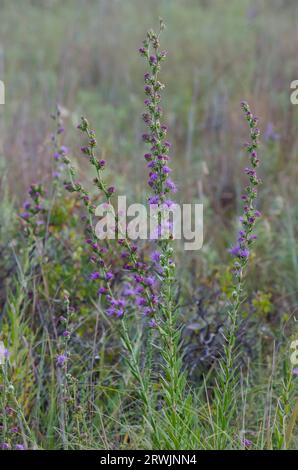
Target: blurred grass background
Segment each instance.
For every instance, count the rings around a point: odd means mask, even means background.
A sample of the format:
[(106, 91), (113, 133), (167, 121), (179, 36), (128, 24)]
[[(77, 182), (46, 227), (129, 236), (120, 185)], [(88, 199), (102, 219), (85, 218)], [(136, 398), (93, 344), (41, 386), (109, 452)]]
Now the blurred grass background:
[(115, 181), (119, 192), (141, 201), (145, 196), (144, 190), (146, 178), (143, 159), (144, 146), (141, 140), (143, 125), (140, 117), (143, 110), (143, 79), (144, 65), (137, 52), (147, 29), (158, 26), (158, 17), (162, 16), (167, 25), (162, 44), (169, 52), (161, 77), (167, 85), (164, 98), (165, 120), (169, 125), (169, 137), (173, 144), (173, 160), (179, 191), (177, 198), (182, 202), (204, 202), (205, 241), (202, 254), (186, 254), (184, 267), (190, 265), (187, 276), (196, 285), (198, 275), (211, 275), (219, 260), (228, 258), (227, 249), (233, 242), (236, 231), (235, 220), (241, 209), (239, 195), (246, 178), (241, 176), (246, 156), (241, 144), (246, 141), (247, 130), (240, 109), (240, 101), (246, 99), (260, 119), (263, 137), (261, 151), (263, 185), (261, 189), (260, 208), (264, 216), (259, 226), (260, 238), (251, 282), (271, 292), (277, 306), (286, 298), (291, 300), (291, 314), (295, 311), (297, 300), (298, 265), (297, 250), (297, 139), (298, 108), (290, 103), (290, 82), (298, 78), (297, 61), (298, 39), (298, 6), (295, 0), (66, 0), (23, 0), (19, 2), (1, 0), (0, 49), (3, 53), (0, 68), (6, 87), (6, 106), (1, 108), (1, 142), (3, 157), (8, 174), (10, 195), (18, 203), (31, 181), (46, 179), (50, 173), (50, 158), (51, 113), (58, 102), (64, 109), (67, 145), (71, 145), (75, 157), (80, 161), (79, 143), (75, 128), (82, 114), (87, 116), (96, 130), (102, 151), (109, 162), (111, 180)]

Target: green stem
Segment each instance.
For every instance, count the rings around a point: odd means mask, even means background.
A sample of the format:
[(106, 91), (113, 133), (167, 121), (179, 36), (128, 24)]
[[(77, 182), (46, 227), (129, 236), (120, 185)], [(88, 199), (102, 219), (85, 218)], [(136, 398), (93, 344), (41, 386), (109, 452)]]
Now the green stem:
[(132, 374), (137, 381), (140, 387), (138, 391), (139, 396), (142, 403), (144, 411), (143, 415), (145, 421), (147, 421), (150, 425), (154, 434), (156, 433), (156, 425), (151, 404), (150, 399), (148, 388), (146, 381), (143, 376), (142, 372), (139, 365), (139, 359), (138, 354), (139, 348), (138, 341), (135, 347), (132, 343), (127, 327), (125, 318), (121, 320), (120, 336), (124, 346), (126, 350), (129, 354), (128, 357), (127, 362)]

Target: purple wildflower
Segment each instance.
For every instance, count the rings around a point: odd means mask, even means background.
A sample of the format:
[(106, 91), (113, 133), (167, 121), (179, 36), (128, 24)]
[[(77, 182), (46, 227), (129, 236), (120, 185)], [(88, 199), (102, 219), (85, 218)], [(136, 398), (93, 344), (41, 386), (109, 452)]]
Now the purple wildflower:
[(107, 191), (109, 195), (111, 195), (115, 192), (115, 188), (116, 187), (112, 186), (108, 188)]
[[(148, 200), (158, 204), (163, 202), (165, 193), (171, 191), (175, 192), (176, 188), (175, 184), (167, 177), (171, 171), (170, 167), (163, 163), (169, 159), (168, 153), (171, 146), (170, 142), (164, 140), (167, 133), (167, 127), (160, 122), (161, 112), (160, 104), (161, 100), (160, 92), (165, 86), (159, 81), (158, 77), (162, 60), (166, 57), (166, 51), (160, 52), (157, 38), (154, 33), (150, 33), (142, 48), (140, 50), (141, 55), (145, 57), (148, 63), (150, 71), (144, 74), (145, 83), (144, 90), (147, 96), (148, 96), (144, 102), (147, 107), (147, 111), (143, 114), (143, 119), (148, 127), (148, 132), (143, 134), (143, 141), (150, 144), (151, 153), (145, 154), (145, 159), (149, 162), (148, 167), (155, 170), (149, 173), (148, 185), (152, 188), (153, 196)], [(154, 53), (149, 52), (152, 46)]]
[(10, 444), (5, 442), (4, 443), (0, 443), (0, 449), (5, 450), (11, 449), (10, 448)]
[(151, 205), (157, 205), (159, 203), (159, 199), (160, 200), (158, 195), (152, 195), (154, 196), (150, 196), (148, 199), (148, 203)]
[(148, 286), (152, 287), (155, 283), (156, 280), (155, 279), (153, 276), (148, 276), (148, 277), (144, 279), (145, 284)]
[(57, 356), (56, 361), (57, 366), (62, 367), (67, 361), (67, 356), (65, 354), (61, 354)]
[(90, 280), (96, 280), (100, 278), (101, 276), (99, 272), (97, 271), (90, 274)]
[(101, 295), (105, 295), (107, 293), (107, 289), (104, 287), (100, 287), (98, 291), (98, 294)]
[(31, 207), (31, 203), (29, 201), (25, 201), (23, 204), (23, 208), (26, 210), (29, 210)]
[(171, 172), (172, 170), (167, 166), (163, 166), (162, 168), (162, 172), (165, 174), (167, 174)]
[(67, 147), (66, 146), (62, 146), (61, 145), (60, 150), (61, 155), (66, 155), (68, 152), (69, 151)]
[(107, 281), (108, 281), (112, 280), (114, 276), (112, 272), (107, 272), (105, 276)]
[(126, 285), (124, 288), (123, 293), (124, 296), (134, 296), (135, 294), (135, 290), (130, 285)]
[(160, 259), (161, 253), (157, 251), (154, 251), (151, 255), (151, 260), (155, 263), (159, 263), (160, 261)]
[(247, 249), (241, 249), (239, 252), (240, 257), (244, 258), (248, 258), (249, 256), (249, 250)]
[(164, 205), (169, 208), (173, 206), (175, 204), (174, 201), (173, 201), (169, 199), (168, 199), (164, 201)]
[(15, 450), (25, 450), (25, 446), (22, 444), (16, 444), (15, 446)]
[(233, 256), (237, 256), (238, 255), (240, 250), (240, 246), (238, 245), (236, 245), (234, 246), (228, 250), (230, 254), (235, 255)]
[(20, 216), (21, 218), (26, 220), (30, 218), (31, 214), (28, 212), (24, 212), (20, 214)]
[(174, 193), (177, 192), (177, 188), (174, 182), (170, 179), (169, 178), (166, 182), (166, 188), (170, 191)]
[(146, 299), (142, 297), (136, 297), (135, 302), (136, 300), (136, 305), (139, 306), (145, 306), (146, 304)]
[(153, 314), (154, 314), (154, 310), (150, 307), (146, 306), (143, 310), (143, 316), (149, 316)]
[(242, 438), (242, 442), (241, 440), (243, 446), (247, 448), (252, 446), (252, 444), (253, 444), (251, 440), (244, 438), (243, 440)]

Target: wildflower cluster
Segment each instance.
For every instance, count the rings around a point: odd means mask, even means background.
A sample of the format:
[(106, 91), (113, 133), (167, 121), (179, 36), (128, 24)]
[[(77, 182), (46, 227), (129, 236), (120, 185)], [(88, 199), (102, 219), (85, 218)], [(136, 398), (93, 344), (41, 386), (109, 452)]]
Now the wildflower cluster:
[(161, 123), (162, 110), (160, 105), (161, 99), (160, 91), (164, 89), (164, 84), (159, 81), (159, 73), (161, 68), (161, 64), (167, 55), (167, 51), (160, 51), (160, 46), (159, 37), (161, 32), (165, 27), (161, 20), (159, 34), (149, 31), (143, 45), (139, 50), (140, 54), (146, 59), (149, 67), (149, 72), (146, 72), (144, 76), (145, 84), (144, 89), (146, 96), (144, 103), (148, 109), (143, 115), (143, 119), (148, 128), (148, 133), (143, 134), (143, 141), (150, 145), (150, 152), (144, 155), (149, 171), (149, 176), (148, 183), (154, 194), (149, 197), (149, 204), (159, 205), (165, 203), (170, 206), (173, 202), (167, 199), (168, 194), (176, 192), (176, 186), (170, 177), (171, 169), (168, 164), (170, 159), (169, 152), (171, 146), (170, 142), (166, 140), (167, 130), (167, 126)]
[[(90, 275), (90, 281), (99, 281), (98, 296), (104, 297), (107, 305), (106, 312), (108, 316), (121, 318), (128, 309), (137, 306), (143, 315), (150, 317), (154, 315), (157, 297), (153, 291), (157, 280), (152, 276), (150, 265), (144, 262), (136, 245), (131, 243), (127, 238), (116, 215), (114, 219), (117, 238), (115, 242), (118, 246), (116, 250), (120, 249), (119, 257), (121, 261), (118, 267), (113, 266), (115, 255), (115, 245), (106, 241), (100, 243), (96, 235), (93, 222), (93, 217), (95, 213), (95, 207), (89, 194), (79, 182), (74, 181), (75, 171), (71, 165), (68, 157), (63, 159), (68, 167), (70, 180), (65, 183), (65, 188), (71, 192), (76, 192), (84, 203), (88, 211), (89, 218), (86, 230), (87, 234), (86, 243), (91, 251), (90, 262), (95, 266), (95, 270)], [(95, 153), (97, 145), (95, 132), (90, 129), (88, 121), (83, 117), (78, 127), (88, 138), (87, 144), (81, 148), (83, 154), (88, 156), (91, 166), (95, 169), (96, 176), (93, 181), (100, 193), (104, 198), (107, 211), (111, 209), (111, 199), (116, 190), (114, 186), (109, 186), (103, 176), (106, 165), (105, 160), (96, 158)], [(116, 296), (114, 288), (116, 281), (123, 280), (122, 287)], [(154, 321), (150, 318), (149, 324), (154, 327)]]
[[(162, 110), (160, 105), (161, 103), (161, 95), (160, 93), (164, 86), (159, 80), (159, 75), (162, 63), (167, 55), (166, 51), (160, 51), (160, 35), (165, 26), (161, 19), (160, 24), (159, 32), (149, 31), (146, 38), (143, 42), (143, 46), (139, 50), (140, 54), (145, 58), (150, 71), (144, 74), (145, 84), (144, 91), (147, 96), (144, 102), (148, 110), (143, 114), (143, 119), (148, 127), (149, 132), (143, 135), (143, 140), (150, 145), (150, 153), (146, 153), (144, 157), (150, 170), (148, 183), (153, 193), (148, 200), (149, 204), (157, 205), (160, 210), (158, 213), (158, 237), (161, 239), (157, 242), (161, 251), (153, 253), (153, 258), (157, 265), (157, 274), (162, 280), (160, 295), (161, 307), (166, 318), (165, 310), (173, 309), (172, 301), (174, 296), (170, 293), (174, 278), (175, 265), (172, 258), (173, 254), (173, 249), (170, 244), (171, 238), (171, 222), (169, 227), (164, 227), (163, 212), (173, 204), (172, 200), (168, 199), (169, 193), (175, 193), (177, 189), (175, 184), (170, 177), (171, 169), (168, 164), (170, 159), (169, 152), (171, 145), (166, 139), (167, 131), (167, 127), (161, 123)], [(164, 229), (170, 235), (167, 237), (163, 237)]]
[[(163, 280), (172, 281), (175, 267), (172, 258), (173, 251), (168, 239), (163, 239), (164, 228), (171, 237), (171, 232), (172, 226), (164, 227), (163, 223), (163, 212), (166, 208), (170, 208), (173, 203), (168, 197), (169, 193), (175, 193), (177, 189), (175, 184), (170, 177), (171, 169), (168, 164), (170, 159), (169, 152), (171, 146), (170, 142), (166, 139), (167, 131), (167, 127), (161, 123), (162, 110), (160, 105), (161, 101), (161, 91), (165, 87), (159, 80), (159, 73), (161, 68), (161, 64), (167, 55), (167, 51), (160, 51), (160, 35), (165, 26), (162, 20), (160, 20), (160, 28), (158, 34), (151, 30), (147, 34), (147, 38), (143, 41), (143, 45), (139, 50), (140, 54), (145, 58), (149, 67), (149, 71), (144, 74), (145, 85), (144, 90), (147, 96), (144, 102), (148, 110), (143, 114), (143, 119), (148, 127), (149, 132), (143, 135), (143, 140), (150, 145), (150, 153), (146, 153), (144, 157), (150, 170), (148, 183), (153, 193), (148, 200), (149, 204), (156, 205), (161, 209), (158, 215), (158, 236), (162, 239), (158, 242), (162, 252), (154, 254), (160, 268), (159, 273)], [(163, 285), (167, 289), (168, 281)]]

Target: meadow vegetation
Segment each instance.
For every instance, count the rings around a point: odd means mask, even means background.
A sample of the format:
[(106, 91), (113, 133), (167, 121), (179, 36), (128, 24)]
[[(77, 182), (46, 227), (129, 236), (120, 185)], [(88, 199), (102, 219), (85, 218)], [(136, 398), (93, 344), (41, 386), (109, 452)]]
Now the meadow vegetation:
[[(6, 85), (6, 104), (0, 108), (0, 339), (5, 345), (4, 364), (0, 366), (0, 445), (7, 449), (297, 449), (297, 369), (290, 361), (292, 341), (298, 340), (296, 317), (298, 272), (297, 241), (297, 141), (298, 108), (290, 104), (290, 82), (296, 78), (297, 12), (296, 1), (150, 0), (22, 1), (16, 10), (11, 1), (1, 0), (0, 77)], [(94, 231), (96, 205), (113, 202), (117, 194), (125, 194), (131, 203), (191, 202), (204, 203), (204, 242), (202, 250), (185, 252), (180, 241), (167, 240), (132, 243), (129, 239), (99, 242)]]

